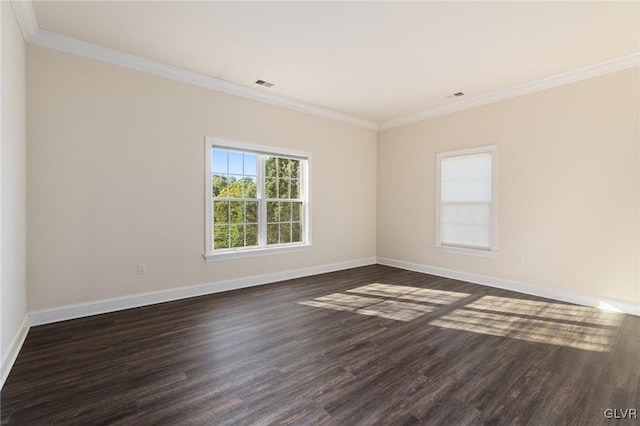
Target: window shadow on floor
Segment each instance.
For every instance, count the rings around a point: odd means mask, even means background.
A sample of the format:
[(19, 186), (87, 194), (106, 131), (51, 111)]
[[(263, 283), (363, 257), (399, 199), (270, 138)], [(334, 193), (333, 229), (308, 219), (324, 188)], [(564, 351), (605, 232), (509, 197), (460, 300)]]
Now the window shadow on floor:
[[(453, 310), (441, 308), (461, 301), (473, 295), (466, 293), (380, 283), (373, 283), (337, 293), (330, 294), (298, 303), (307, 306), (348, 312), (406, 322), (411, 321), (428, 313), (435, 314), (436, 318), (428, 322), (430, 326), (556, 345), (591, 351), (608, 352), (625, 315), (590, 307), (487, 295), (475, 298), (459, 308)], [(440, 309), (443, 315), (437, 315)]]

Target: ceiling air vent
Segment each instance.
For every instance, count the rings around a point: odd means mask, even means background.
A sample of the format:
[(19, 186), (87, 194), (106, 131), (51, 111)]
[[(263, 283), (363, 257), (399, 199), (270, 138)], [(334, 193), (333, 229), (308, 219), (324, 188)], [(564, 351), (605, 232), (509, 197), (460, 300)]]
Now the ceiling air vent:
[(263, 80), (260, 80), (260, 79), (255, 81), (255, 84), (269, 88), (274, 86), (274, 84)]
[(446, 96), (449, 99), (453, 99), (455, 98), (464, 96), (464, 93), (462, 92), (456, 92), (456, 93)]

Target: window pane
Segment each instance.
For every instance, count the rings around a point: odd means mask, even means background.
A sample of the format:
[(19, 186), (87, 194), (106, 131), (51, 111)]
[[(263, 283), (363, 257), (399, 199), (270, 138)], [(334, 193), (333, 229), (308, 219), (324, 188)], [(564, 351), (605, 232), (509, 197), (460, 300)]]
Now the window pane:
[(278, 180), (278, 198), (283, 199), (288, 199), (289, 197), (290, 180), (288, 179), (282, 179), (282, 178)]
[(214, 249), (228, 248), (229, 244), (229, 226), (214, 226)]
[(291, 241), (291, 225), (290, 223), (280, 224), (280, 242), (283, 243), (290, 243)]
[(441, 200), (445, 202), (460, 201), (466, 202), (473, 201), (491, 201), (491, 181), (492, 177), (491, 168), (491, 153), (478, 154), (468, 155), (444, 158), (441, 163)]
[(290, 166), (291, 170), (291, 178), (295, 179), (299, 179), (300, 177), (300, 160), (296, 160), (292, 159), (291, 162)]
[(279, 158), (277, 159), (278, 167), (278, 177), (282, 178), (286, 177), (290, 177), (290, 160), (286, 158)]
[(258, 202), (246, 202), (246, 222), (249, 223), (257, 223), (258, 221)]
[(227, 151), (220, 150), (214, 149), (212, 155), (212, 172), (215, 174), (228, 174), (227, 163), (227, 155), (228, 155)]
[(229, 203), (222, 201), (214, 201), (214, 224), (229, 224)]
[(301, 223), (293, 223), (292, 226), (292, 242), (302, 242), (302, 232)]
[(455, 224), (443, 224), (441, 233), (442, 232), (443, 236), (442, 240), (443, 244), (466, 246), (485, 248), (490, 248), (490, 226)]
[[(225, 197), (228, 192), (228, 180), (226, 175), (213, 175), (212, 180), (212, 197)], [(224, 191), (224, 195), (220, 194)]]
[(440, 220), (442, 224), (465, 224), (490, 226), (491, 220), (491, 203), (442, 203), (441, 208), (441, 215)]
[(265, 176), (268, 177), (276, 177), (277, 175), (277, 161), (276, 157), (266, 157), (265, 160)]
[(256, 179), (255, 177), (245, 177), (243, 178), (244, 190), (244, 197), (247, 198), (256, 198), (257, 194)]
[(268, 202), (267, 205), (267, 222), (278, 222), (279, 220), (279, 203), (277, 202)]
[(293, 202), (295, 203), (291, 203), (292, 215), (292, 221), (297, 222), (301, 220), (301, 218), (302, 202)]
[(234, 201), (230, 203), (230, 215), (231, 223), (244, 223), (244, 202)]
[(229, 173), (232, 174), (243, 175), (243, 153), (235, 152), (229, 152)]
[(255, 176), (258, 174), (256, 173), (257, 167), (257, 158), (256, 154), (244, 153), (244, 175), (247, 176)]
[(231, 243), (230, 247), (234, 248), (237, 247), (245, 247), (244, 236), (244, 225), (231, 225), (230, 230), (230, 235)]
[(258, 245), (258, 225), (247, 225), (246, 228), (246, 236), (245, 234), (246, 242), (246, 246), (254, 246)]
[(463, 155), (443, 158), (441, 163), (442, 181), (457, 180), (466, 180), (491, 179), (491, 152), (477, 154)]
[(228, 190), (224, 196), (231, 198), (243, 198), (243, 187), (242, 176), (230, 176), (230, 180)]
[(267, 178), (265, 184), (265, 194), (266, 198), (277, 198), (277, 179), (275, 178)]
[(295, 179), (290, 181), (290, 198), (293, 199), (298, 199), (300, 195), (299, 192), (299, 180)]
[(486, 202), (490, 201), (492, 197), (491, 190), (491, 180), (465, 180), (442, 182), (441, 195), (441, 200), (444, 202), (469, 202), (471, 201)]
[(291, 203), (287, 202), (281, 202), (280, 205), (280, 222), (286, 222), (291, 221)]
[(276, 222), (276, 224), (268, 224), (267, 227), (267, 244), (278, 244), (279, 242), (279, 226)]

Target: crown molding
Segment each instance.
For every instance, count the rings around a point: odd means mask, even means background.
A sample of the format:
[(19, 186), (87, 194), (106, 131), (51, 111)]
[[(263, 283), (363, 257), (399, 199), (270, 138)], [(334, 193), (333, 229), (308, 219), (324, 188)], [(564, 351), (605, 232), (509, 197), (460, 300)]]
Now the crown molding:
[(620, 57), (495, 91), (382, 122), (378, 123), (335, 111), (241, 85), (119, 51), (39, 29), (32, 5), (30, 0), (11, 0), (12, 6), (25, 40), (29, 43), (71, 54), (204, 88), (245, 98), (331, 120), (348, 123), (360, 127), (376, 131), (385, 130), (414, 123), (428, 119), (481, 106), (610, 73), (633, 67), (640, 66), (640, 52), (636, 52)]
[(15, 16), (24, 38), (27, 43), (33, 33), (38, 30), (38, 25), (32, 5), (31, 1), (22, 1), (12, 0), (11, 3)]
[(202, 74), (119, 51), (40, 29), (30, 0), (11, 0), (15, 16), (26, 42), (36, 45), (122, 67), (212, 90), (253, 100), (264, 103), (331, 120), (348, 123), (360, 127), (377, 131), (378, 127), (377, 123), (367, 120), (266, 92), (226, 81)]
[(51, 32), (38, 29), (31, 34), (28, 41), (32, 44), (75, 55), (153, 75), (212, 90), (249, 99), (331, 120), (343, 122), (372, 130), (377, 130), (377, 123), (277, 95), (272, 94), (198, 73), (101, 46)]
[(473, 97), (453, 103), (379, 123), (378, 130), (385, 130), (464, 110), (548, 89), (602, 75), (638, 66), (640, 65), (640, 52), (635, 52), (627, 55), (580, 68), (546, 77), (485, 94)]

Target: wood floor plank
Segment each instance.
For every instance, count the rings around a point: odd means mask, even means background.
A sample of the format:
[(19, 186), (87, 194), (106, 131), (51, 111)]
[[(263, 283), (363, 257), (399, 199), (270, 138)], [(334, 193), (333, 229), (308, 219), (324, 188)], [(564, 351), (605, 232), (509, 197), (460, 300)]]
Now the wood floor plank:
[(125, 425), (167, 424), (216, 425), (350, 425), (553, 424), (588, 425), (611, 424), (604, 416), (604, 409), (640, 409), (640, 318), (601, 311), (439, 277), (375, 265), (250, 288), (121, 311), (32, 328), (1, 393), (1, 425), (100, 424)]

